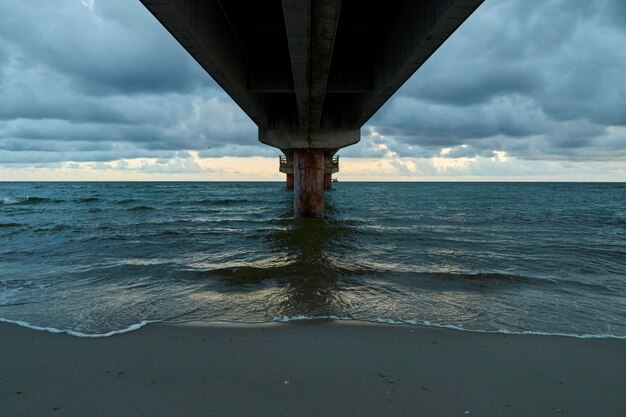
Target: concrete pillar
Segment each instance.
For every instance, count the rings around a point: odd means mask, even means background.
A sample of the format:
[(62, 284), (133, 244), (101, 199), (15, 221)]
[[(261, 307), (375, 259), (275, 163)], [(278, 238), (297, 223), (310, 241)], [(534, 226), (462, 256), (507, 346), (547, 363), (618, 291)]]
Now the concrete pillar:
[(294, 215), (297, 217), (323, 217), (324, 193), (324, 154), (323, 150), (313, 149), (299, 149), (294, 151)]
[(325, 190), (329, 190), (332, 189), (332, 174), (324, 174), (324, 188)]
[(294, 174), (286, 174), (286, 189), (289, 190), (293, 190), (294, 186)]

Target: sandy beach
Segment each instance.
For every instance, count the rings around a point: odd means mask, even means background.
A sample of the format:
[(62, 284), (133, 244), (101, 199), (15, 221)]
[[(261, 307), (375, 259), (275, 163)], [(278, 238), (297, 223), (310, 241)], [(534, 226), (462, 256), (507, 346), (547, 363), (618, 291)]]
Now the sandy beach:
[(0, 322), (0, 417), (52, 416), (451, 416), (545, 416), (624, 417), (626, 413), (626, 340), (469, 333), (444, 329), (321, 321), (257, 325), (220, 325), (216, 324), (150, 325), (138, 331), (107, 338), (89, 339), (32, 330)]

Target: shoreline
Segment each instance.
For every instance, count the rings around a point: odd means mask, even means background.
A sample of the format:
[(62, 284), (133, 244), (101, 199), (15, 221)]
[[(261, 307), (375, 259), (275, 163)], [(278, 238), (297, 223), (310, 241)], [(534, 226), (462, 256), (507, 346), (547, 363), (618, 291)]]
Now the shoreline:
[(0, 322), (21, 327), (26, 329), (46, 332), (54, 334), (62, 334), (82, 338), (105, 338), (133, 332), (150, 325), (200, 325), (213, 326), (228, 325), (237, 326), (241, 325), (248, 326), (259, 326), (284, 323), (313, 322), (340, 322), (357, 325), (362, 324), (376, 326), (406, 326), (414, 328), (436, 329), (483, 334), (559, 337), (582, 339), (593, 339), (626, 340), (626, 336), (610, 334), (582, 334), (555, 332), (529, 331), (512, 331), (504, 329), (493, 330), (468, 329), (455, 325), (444, 325), (428, 323), (419, 323), (414, 320), (397, 321), (389, 319), (368, 320), (343, 318), (333, 316), (315, 317), (307, 317), (298, 316), (286, 318), (278, 317), (270, 321), (241, 321), (219, 320), (215, 321), (205, 320), (172, 321), (150, 320), (143, 320), (138, 323), (132, 324), (125, 328), (113, 330), (106, 333), (84, 333), (72, 330), (34, 325), (24, 321), (0, 318)]
[(246, 324), (191, 322), (183, 324), (150, 324), (136, 331), (103, 338), (86, 338), (33, 330), (7, 323), (0, 323), (0, 415), (127, 416), (343, 416), (347, 415), (440, 416), (549, 416), (553, 415), (623, 417), (626, 406), (626, 341), (618, 339), (582, 338), (470, 332), (412, 325), (377, 325), (372, 323), (319, 320), (302, 320), (283, 323)]

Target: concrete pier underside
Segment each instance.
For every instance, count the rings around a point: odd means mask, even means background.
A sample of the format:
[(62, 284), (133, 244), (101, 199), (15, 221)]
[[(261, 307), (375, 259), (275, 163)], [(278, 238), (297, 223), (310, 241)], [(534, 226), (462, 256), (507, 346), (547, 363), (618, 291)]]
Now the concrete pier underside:
[[(199, 63), (257, 125), (259, 141), (281, 150), (287, 158), (293, 159), (294, 211), (296, 216), (322, 216), (324, 184), (331, 185), (331, 177), (325, 177), (323, 157), (330, 158), (341, 148), (357, 143), (360, 139), (360, 128), (472, 13), (484, 0), (227, 0), (140, 0), (148, 9)], [(320, 153), (322, 157), (322, 172), (318, 173)], [(287, 189), (292, 180), (287, 177)]]

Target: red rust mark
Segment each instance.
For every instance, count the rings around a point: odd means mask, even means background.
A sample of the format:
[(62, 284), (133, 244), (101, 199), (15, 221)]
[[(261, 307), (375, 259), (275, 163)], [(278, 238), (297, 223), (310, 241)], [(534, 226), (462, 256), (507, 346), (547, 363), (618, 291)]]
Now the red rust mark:
[(294, 211), (296, 217), (323, 217), (324, 193), (324, 154), (323, 150), (313, 149), (301, 149), (294, 151)]
[(324, 174), (324, 188), (325, 190), (329, 190), (332, 189), (332, 174)]

